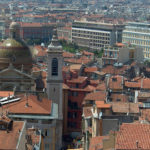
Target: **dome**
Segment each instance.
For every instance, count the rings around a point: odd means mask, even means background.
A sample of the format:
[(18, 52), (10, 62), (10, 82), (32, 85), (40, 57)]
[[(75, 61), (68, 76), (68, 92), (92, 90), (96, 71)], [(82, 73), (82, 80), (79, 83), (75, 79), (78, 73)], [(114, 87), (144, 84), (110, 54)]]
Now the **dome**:
[(29, 48), (20, 38), (20, 25), (18, 23), (14, 22), (13, 21), (10, 25), (9, 30), (10, 28), (10, 37), (3, 42), (0, 46), (0, 69), (4, 69), (4, 68), (8, 67), (9, 63), (11, 63), (18, 69), (20, 69), (24, 64), (24, 70), (25, 68), (26, 72), (30, 71), (30, 70), (32, 66), (32, 55)]
[(12, 62), (10, 63), (17, 64), (32, 64), (32, 56), (30, 50), (26, 44), (21, 40), (17, 40), (12, 38), (9, 38), (5, 40), (0, 46), (0, 60), (3, 60), (9, 63)]

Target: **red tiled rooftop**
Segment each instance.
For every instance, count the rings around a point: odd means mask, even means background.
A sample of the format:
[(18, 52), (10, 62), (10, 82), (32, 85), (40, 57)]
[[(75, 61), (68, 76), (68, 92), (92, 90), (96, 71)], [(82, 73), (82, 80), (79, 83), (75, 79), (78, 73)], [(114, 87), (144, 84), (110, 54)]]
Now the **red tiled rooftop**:
[(118, 94), (112, 93), (110, 97), (112, 100), (112, 102), (120, 101), (123, 102), (128, 102), (129, 96), (128, 96), (124, 94)]
[(69, 88), (64, 82), (63, 85), (63, 89), (69, 89)]
[(113, 102), (112, 105), (112, 111), (116, 113), (133, 113), (138, 114), (139, 112), (139, 104), (137, 103), (131, 103), (117, 102)]
[(70, 67), (68, 66), (63, 66), (62, 71), (67, 72), (68, 72)]
[(85, 96), (84, 100), (88, 100), (99, 101), (105, 101), (106, 99), (106, 93), (101, 91), (97, 92), (94, 92), (90, 93)]
[(82, 53), (84, 54), (82, 55), (90, 56), (88, 55), (92, 56), (95, 54), (84, 50)]
[(101, 82), (99, 80), (90, 80), (90, 84), (92, 85), (95, 84), (97, 85)]
[(109, 104), (104, 103), (104, 101), (95, 101), (96, 107), (101, 109), (102, 108), (110, 108), (112, 106)]
[(73, 78), (75, 79), (68, 80), (68, 83), (82, 83), (87, 80), (87, 77), (80, 76), (77, 78)]
[(124, 74), (125, 70), (129, 69), (127, 68), (129, 67), (125, 65), (120, 68), (117, 68), (111, 65), (107, 65), (106, 67), (102, 68), (102, 70), (101, 71), (107, 74), (121, 75)]
[(138, 98), (150, 98), (150, 92), (138, 92)]
[(63, 55), (63, 57), (66, 58), (71, 58), (75, 56), (75, 54), (69, 52), (65, 52), (64, 50)]
[(38, 101), (37, 96), (31, 95), (27, 97), (25, 96), (22, 97), (20, 101), (4, 105), (3, 107), (4, 109), (8, 109), (9, 111), (9, 113), (16, 114), (34, 114), (36, 115), (41, 114), (50, 115), (51, 113), (51, 109), (52, 101), (45, 98), (41, 98), (41, 100), (39, 100)]
[(120, 132), (119, 130), (117, 134), (115, 146), (116, 150), (122, 150), (120, 149), (127, 150), (136, 150), (141, 149), (146, 150), (150, 149), (150, 131), (149, 133), (150, 125), (148, 124), (132, 123), (123, 123), (120, 128)]
[(95, 90), (95, 87), (90, 85), (89, 85), (84, 88), (84, 89), (88, 91), (92, 91), (91, 92)]
[(85, 74), (86, 73), (90, 73), (98, 70), (98, 68), (96, 67), (88, 67), (84, 69)]
[(90, 139), (90, 143), (89, 150), (94, 150), (103, 149), (103, 141), (104, 139), (108, 139), (110, 137), (106, 136), (96, 136), (98, 137), (93, 137)]
[(70, 70), (80, 70), (82, 66), (83, 65), (77, 64), (72, 64), (74, 65), (70, 65)]
[(117, 76), (113, 76), (109, 78), (109, 82), (108, 85), (110, 89), (115, 90), (122, 90), (123, 88), (124, 78), (125, 77), (121, 76), (115, 75)]
[(150, 122), (150, 109), (141, 109), (141, 118), (139, 119), (144, 120), (145, 120)]
[(106, 83), (104, 82), (102, 83), (100, 83), (96, 88), (97, 91), (105, 91), (106, 89)]
[(14, 93), (13, 91), (12, 91), (0, 91), (0, 97), (7, 97), (15, 94)]
[(146, 89), (150, 89), (150, 78), (143, 78), (141, 81), (141, 88)]
[(125, 86), (128, 88), (141, 88), (141, 82), (135, 82), (125, 81)]
[(14, 121), (13, 124), (13, 130), (9, 131), (9, 133), (8, 133), (4, 130), (0, 130), (0, 149), (3, 150), (15, 150), (17, 147), (18, 142), (20, 134), (22, 133), (18, 131), (20, 130), (21, 131), (23, 127), (24, 123), (25, 122), (19, 121)]

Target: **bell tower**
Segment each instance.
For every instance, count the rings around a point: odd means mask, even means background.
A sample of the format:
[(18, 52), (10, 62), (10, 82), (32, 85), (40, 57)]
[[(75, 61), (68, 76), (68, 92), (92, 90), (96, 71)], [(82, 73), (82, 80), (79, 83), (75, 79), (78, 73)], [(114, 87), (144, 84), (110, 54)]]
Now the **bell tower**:
[(47, 89), (48, 99), (52, 100), (54, 103), (58, 104), (58, 115), (59, 119), (62, 119), (63, 115), (62, 114), (62, 106), (63, 108), (62, 101), (62, 85), (63, 81), (62, 74), (63, 58), (62, 53), (63, 53), (62, 48), (58, 40), (57, 33), (56, 27), (55, 29), (54, 27), (52, 40), (48, 48), (47, 52), (48, 54), (48, 67), (47, 84)]

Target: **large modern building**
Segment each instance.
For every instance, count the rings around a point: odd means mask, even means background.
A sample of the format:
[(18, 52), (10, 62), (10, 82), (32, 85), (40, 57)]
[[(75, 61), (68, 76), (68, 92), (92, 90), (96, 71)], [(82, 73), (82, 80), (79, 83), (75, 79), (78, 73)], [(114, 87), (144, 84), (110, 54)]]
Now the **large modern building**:
[(148, 23), (143, 23), (133, 22), (129, 22), (123, 31), (123, 38), (122, 36), (123, 43), (131, 43), (133, 45), (138, 46), (143, 48), (144, 56), (145, 59), (149, 59), (150, 57), (150, 24)]
[(83, 47), (89, 48), (91, 51), (100, 50), (105, 46), (107, 46), (115, 44), (117, 42), (122, 42), (122, 31), (124, 27), (124, 25), (120, 25), (104, 23), (95, 22), (81, 21), (75, 21), (72, 25), (72, 42), (75, 43), (80, 46)]

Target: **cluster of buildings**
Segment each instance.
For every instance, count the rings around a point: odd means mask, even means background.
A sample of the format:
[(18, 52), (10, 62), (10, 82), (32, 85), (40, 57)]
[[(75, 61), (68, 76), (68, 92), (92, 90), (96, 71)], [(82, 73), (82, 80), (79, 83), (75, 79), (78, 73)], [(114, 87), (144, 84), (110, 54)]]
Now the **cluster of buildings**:
[[(69, 0), (60, 0), (44, 1), (40, 0), (34, 1), (15, 1), (0, 2), (0, 38), (2, 39), (0, 45), (0, 149), (17, 150), (57, 150), (70, 148), (74, 149), (79, 148), (87, 150), (94, 150), (101, 149), (105, 150), (112, 149), (118, 150), (135, 149), (150, 149), (149, 135), (150, 119), (150, 105), (149, 101), (150, 97), (150, 68), (144, 64), (144, 60), (150, 58), (150, 34), (149, 30), (150, 26), (149, 22), (143, 22), (142, 18), (146, 21), (149, 16), (144, 14), (149, 11), (149, 2), (141, 0), (134, 2), (127, 0), (119, 0), (114, 1), (110, 0), (98, 0), (87, 1), (79, 0), (75, 1)], [(65, 40), (69, 43), (74, 43), (83, 49), (75, 53), (64, 51), (61, 44), (60, 46), (59, 40)], [(103, 51), (102, 58), (97, 58), (94, 53)], [(32, 48), (27, 45), (24, 40), (33, 47)], [(136, 8), (140, 6), (140, 10)]]
[[(65, 40), (68, 42), (74, 43), (82, 47), (87, 48), (91, 51), (100, 51), (106, 47), (113, 46), (117, 43), (130, 43), (143, 49), (145, 59), (149, 59), (149, 35), (150, 37), (148, 19), (149, 5), (149, 1), (143, 1), (139, 0), (135, 2), (129, 1), (114, 1), (110, 0), (100, 1), (92, 0), (94, 1), (84, 1), (80, 0), (75, 2), (73, 1), (54, 1), (32, 1), (29, 3), (24, 1), (20, 2), (16, 1), (12, 2), (1, 2), (0, 23), (0, 38), (3, 39), (7, 38), (9, 35), (9, 25), (12, 20), (16, 21), (20, 24), (21, 28), (20, 33), (20, 37), (26, 41), (30, 45), (38, 44), (43, 43), (48, 44), (52, 37), (52, 32), (54, 25), (57, 25), (58, 35), (59, 40)], [(140, 5), (140, 9), (137, 9)], [(141, 19), (146, 18), (143, 20)]]
[(17, 22), (12, 22), (9, 28), (10, 33), (9, 38), (5, 40), (1, 43), (0, 54), (0, 92), (0, 130), (5, 130), (0, 133), (0, 149), (13, 149), (20, 150), (35, 149), (39, 150), (60, 149), (62, 146), (62, 128), (63, 124), (62, 122), (63, 118), (62, 107), (62, 84), (63, 80), (62, 76), (63, 54), (62, 48), (58, 41), (56, 30), (57, 29), (53, 30), (53, 37), (47, 49), (46, 53), (46, 57), (48, 57), (48, 61), (45, 67), (47, 73), (45, 81), (46, 85), (45, 87), (41, 87), (43, 82), (35, 69), (36, 61), (37, 59), (32, 55), (32, 51), (20, 37), (20, 26)]

